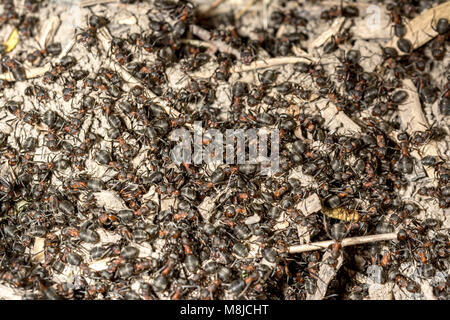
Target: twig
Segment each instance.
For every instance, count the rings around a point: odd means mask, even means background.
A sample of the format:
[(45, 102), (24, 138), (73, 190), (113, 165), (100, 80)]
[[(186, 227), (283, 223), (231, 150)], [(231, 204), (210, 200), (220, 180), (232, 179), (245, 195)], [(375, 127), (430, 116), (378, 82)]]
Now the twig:
[(203, 40), (210, 43), (220, 51), (228, 54), (232, 54), (234, 55), (239, 59), (240, 59), (240, 55), (239, 51), (231, 47), (225, 43), (221, 41), (217, 40), (211, 40), (211, 36), (210, 32), (200, 27), (195, 25), (191, 25), (190, 28), (191, 33)]
[(298, 62), (311, 62), (311, 59), (302, 57), (295, 57), (286, 57), (270, 58), (272, 59), (254, 61), (248, 65), (233, 66), (229, 71), (233, 73), (238, 72), (244, 72), (259, 69), (288, 64), (294, 64)]
[[(45, 72), (46, 72), (51, 70), (51, 66), (52, 65), (48, 64), (46, 66), (29, 69), (25, 69), (25, 73), (26, 79), (29, 79), (39, 77), (45, 74)], [(0, 79), (3, 80), (12, 81), (16, 81), (12, 73), (10, 72), (5, 72), (7, 73), (0, 74)]]
[[(346, 238), (341, 241), (341, 246), (343, 247), (381, 241), (386, 241), (393, 240), (397, 239), (397, 233), (385, 233), (387, 234), (382, 234), (365, 236)], [(336, 242), (333, 240), (329, 240), (327, 241), (323, 241), (300, 245), (295, 245), (288, 248), (288, 253), (298, 253), (319, 250), (325, 249)]]
[(262, 10), (263, 26), (264, 30), (267, 30), (268, 28), (268, 9), (270, 2), (270, 0), (262, 0)]
[[(434, 8), (430, 9), (418, 16), (411, 20), (407, 25), (407, 32), (404, 38), (410, 41), (414, 50), (420, 47), (439, 34), (433, 29), (433, 28), (439, 19), (444, 18), (450, 21), (450, 1), (448, 1), (439, 5)], [(399, 38), (395, 36), (385, 45), (387, 46), (396, 48), (401, 55), (407, 54), (398, 49), (397, 42)]]
[(302, 201), (301, 201), (297, 204), (296, 209), (300, 210), (303, 214), (303, 215), (307, 216), (315, 212), (321, 211), (322, 207), (321, 202), (319, 196), (315, 193), (312, 194), (312, 195)]
[(85, 1), (81, 1), (79, 5), (82, 8), (92, 6), (99, 4), (117, 3), (120, 1), (116, 0), (83, 0)]
[(236, 14), (235, 15), (235, 20), (239, 20), (243, 14), (245, 14), (246, 11), (253, 5), (256, 0), (249, 0), (241, 10)]

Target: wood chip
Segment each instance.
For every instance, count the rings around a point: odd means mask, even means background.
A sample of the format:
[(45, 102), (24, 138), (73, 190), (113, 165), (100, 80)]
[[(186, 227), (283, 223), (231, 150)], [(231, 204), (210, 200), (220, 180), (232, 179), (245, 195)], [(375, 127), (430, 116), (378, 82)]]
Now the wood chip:
[(137, 23), (137, 21), (135, 17), (134, 16), (130, 16), (130, 17), (125, 18), (118, 21), (119, 24), (126, 25), (133, 25)]
[(421, 287), (421, 291), (423, 294), (425, 299), (428, 300), (438, 300), (434, 294), (433, 293), (433, 289), (428, 281), (423, 280), (419, 280), (418, 283), (419, 283)]
[(282, 230), (283, 230), (289, 227), (289, 222), (287, 221), (282, 221), (284, 222), (280, 222), (276, 224), (273, 228), (275, 231)]
[(215, 9), (221, 4), (223, 0), (215, 0), (212, 4), (205, 7), (200, 6), (198, 9), (198, 16), (201, 18), (205, 18), (209, 16), (214, 10)]
[(166, 198), (161, 200), (161, 211), (167, 210), (171, 209), (175, 207), (175, 204), (177, 199), (174, 197), (172, 198)]
[(432, 112), (433, 115), (437, 122), (438, 127), (439, 126), (442, 126), (444, 123), (444, 117), (439, 110), (439, 107), (440, 99), (436, 99), (431, 108)]
[(43, 262), (45, 257), (44, 251), (45, 245), (45, 238), (41, 238), (37, 237), (39, 238), (35, 238), (34, 244), (31, 252), (32, 256), (32, 260), (36, 262)]
[[(44, 75), (46, 72), (51, 70), (51, 64), (48, 64), (42, 67), (38, 67), (29, 69), (25, 68), (25, 73), (26, 79), (30, 79), (39, 77)], [(0, 79), (3, 80), (12, 81), (16, 81), (12, 73), (10, 72), (5, 72), (7, 73), (0, 74)]]
[(363, 69), (367, 72), (374, 72), (377, 66), (381, 65), (383, 61), (383, 55), (382, 48), (376, 43), (371, 41), (361, 40), (356, 40), (354, 44), (352, 49), (358, 50), (363, 58), (361, 58), (359, 63)]
[(208, 48), (212, 50), (214, 52), (217, 50), (215, 46), (211, 43), (207, 41), (192, 39), (182, 39), (181, 38), (180, 43), (188, 44), (192, 46)]
[[(444, 18), (450, 21), (450, 1), (448, 1), (439, 5), (434, 8), (428, 10), (413, 19), (406, 24), (407, 32), (404, 38), (410, 41), (414, 50), (420, 47), (438, 35), (438, 34), (434, 29), (438, 20)], [(399, 54), (403, 55), (407, 54), (398, 49), (397, 42), (399, 39), (398, 37), (394, 36), (385, 46), (397, 48)]]
[(330, 252), (326, 252), (322, 258), (322, 263), (319, 270), (318, 278), (316, 284), (316, 291), (312, 294), (307, 294), (306, 300), (321, 300), (325, 297), (327, 290), (329, 284), (339, 270), (343, 263), (343, 256), (342, 254), (338, 257), (336, 266), (334, 267), (327, 263), (328, 259), (332, 256)]
[(145, 201), (153, 201), (157, 203), (158, 201), (158, 195), (156, 191), (156, 186), (152, 185), (147, 193), (142, 196), (142, 200)]
[(104, 190), (102, 191), (93, 193), (97, 201), (99, 207), (103, 207), (107, 210), (118, 211), (128, 209), (123, 200), (118, 194), (117, 192), (109, 190)]
[[(425, 131), (429, 129), (429, 125), (423, 112), (419, 96), (415, 86), (411, 79), (405, 79), (403, 82), (403, 89), (407, 92), (408, 96), (405, 102), (398, 107), (398, 113), (401, 120), (402, 129), (406, 131), (409, 135), (413, 135), (416, 131)], [(421, 153), (422, 157), (429, 155), (443, 158), (435, 141), (431, 141), (421, 148)], [(416, 158), (421, 159), (416, 150)]]
[(99, 234), (100, 238), (100, 241), (102, 244), (115, 243), (119, 242), (121, 238), (121, 235), (106, 230), (101, 228), (99, 228), (95, 231)]
[(150, 258), (153, 252), (153, 250), (151, 244), (149, 243), (143, 242), (145, 243), (137, 244), (137, 243), (132, 246), (136, 247), (139, 251), (139, 253), (138, 257), (141, 258)]
[(299, 244), (303, 244), (310, 243), (310, 234), (308, 226), (303, 226), (299, 224), (297, 226), (297, 231), (299, 240)]
[(292, 51), (296, 56), (303, 57), (309, 57), (309, 54), (305, 51), (299, 47), (295, 45), (292, 46)]
[(47, 20), (46, 20), (45, 24), (42, 29), (39, 38), (39, 44), (42, 49), (46, 48), (48, 44), (52, 41), (54, 36), (60, 25), (61, 21), (57, 16), (54, 16)]
[(249, 252), (246, 258), (253, 258), (261, 257), (261, 248), (258, 242), (258, 236), (253, 235), (252, 237), (251, 237), (245, 242), (249, 249)]
[(57, 59), (59, 61), (70, 52), (76, 42), (75, 39), (72, 39), (64, 48), (60, 54)]

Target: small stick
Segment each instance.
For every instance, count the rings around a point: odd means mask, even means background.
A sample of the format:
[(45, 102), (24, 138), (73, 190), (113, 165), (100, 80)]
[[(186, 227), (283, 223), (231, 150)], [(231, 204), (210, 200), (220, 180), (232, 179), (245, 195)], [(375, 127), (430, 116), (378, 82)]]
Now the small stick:
[[(381, 241), (386, 241), (393, 240), (397, 239), (397, 233), (387, 233), (383, 234), (364, 236), (348, 238), (341, 240), (341, 247), (356, 245)], [(323, 241), (306, 244), (290, 246), (288, 249), (288, 253), (298, 253), (318, 250), (327, 249), (331, 245), (336, 242), (333, 240), (326, 240), (328, 241)]]
[(335, 276), (342, 265), (344, 260), (342, 253), (340, 255), (337, 260), (336, 265), (333, 267), (325, 262), (332, 256), (330, 252), (326, 252), (322, 258), (322, 262), (324, 262), (321, 266), (319, 272), (317, 276), (318, 280), (316, 284), (316, 291), (312, 294), (307, 294), (306, 300), (321, 300), (325, 297), (327, 290), (328, 286), (331, 281)]
[(191, 33), (203, 40), (207, 42), (208, 42), (214, 46), (220, 51), (228, 54), (232, 54), (235, 55), (239, 60), (240, 58), (240, 52), (221, 41), (217, 40), (211, 40), (211, 35), (209, 31), (200, 27), (195, 25), (191, 25), (190, 29)]
[(183, 39), (179, 41), (184, 44), (188, 44), (193, 46), (209, 48), (215, 52), (218, 49), (211, 43), (206, 41), (191, 39)]
[(298, 62), (311, 62), (311, 60), (307, 58), (303, 57), (297, 57), (291, 56), (287, 57), (281, 57), (255, 61), (247, 65), (234, 66), (229, 71), (233, 73), (238, 72), (244, 72), (259, 69), (288, 64), (294, 64)]
[[(432, 23), (436, 24), (439, 19), (444, 18), (450, 21), (450, 1), (448, 1), (426, 11), (420, 15), (411, 20), (407, 25), (407, 32), (404, 38), (410, 41), (414, 50), (420, 47), (426, 43), (430, 40), (439, 34), (433, 29)], [(396, 48), (401, 55), (407, 54), (398, 49), (397, 42), (399, 38), (395, 36), (385, 45), (387, 46)]]
[(253, 5), (256, 0), (250, 0), (245, 4), (244, 8), (241, 9), (235, 16), (235, 20), (239, 20), (243, 14), (245, 14), (246, 11)]
[[(346, 5), (354, 6), (360, 9), (364, 9), (374, 4), (370, 3), (364, 3), (360, 2), (360, 3), (357, 2), (343, 1), (343, 4)], [(322, 6), (330, 6), (339, 5), (341, 4), (341, 0), (325, 0), (323, 1), (319, 1), (321, 2), (316, 4), (320, 5), (319, 4)]]
[(81, 1), (79, 5), (81, 9), (82, 8), (92, 6), (99, 4), (117, 3), (118, 3), (118, 0), (83, 0), (85, 1)]

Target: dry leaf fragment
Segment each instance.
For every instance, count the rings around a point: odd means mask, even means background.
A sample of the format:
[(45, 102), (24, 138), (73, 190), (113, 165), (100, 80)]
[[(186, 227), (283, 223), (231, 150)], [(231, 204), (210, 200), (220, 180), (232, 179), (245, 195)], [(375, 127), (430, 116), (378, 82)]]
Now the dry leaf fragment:
[(61, 21), (58, 17), (54, 16), (55, 17), (52, 17), (48, 20), (47, 21), (41, 31), (40, 37), (39, 40), (39, 44), (41, 48), (46, 48), (47, 46), (52, 40), (54, 36), (60, 25)]
[(7, 53), (13, 50), (16, 46), (19, 40), (19, 36), (17, 28), (15, 28), (11, 33), (7, 41), (3, 43), (5, 47), (5, 52)]

